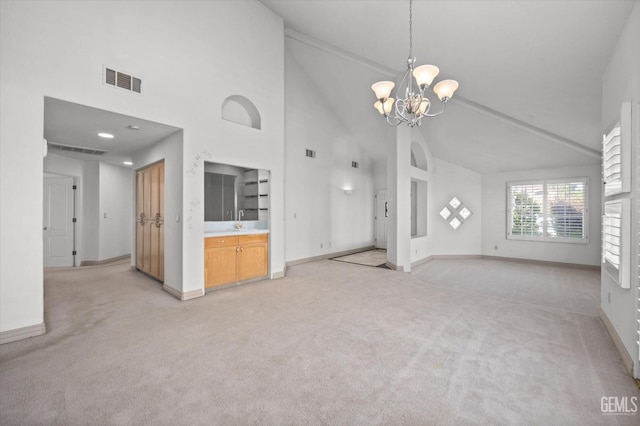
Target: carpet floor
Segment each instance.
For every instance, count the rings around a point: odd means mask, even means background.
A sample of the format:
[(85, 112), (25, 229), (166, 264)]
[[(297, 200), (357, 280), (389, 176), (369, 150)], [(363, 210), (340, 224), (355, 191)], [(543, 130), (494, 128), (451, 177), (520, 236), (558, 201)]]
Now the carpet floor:
[(596, 316), (599, 296), (599, 272), (488, 260), (438, 260), (427, 263), (410, 274), (325, 260), (290, 267), (285, 278), (229, 288), (183, 303), (161, 290), (161, 285), (123, 264), (44, 272), (46, 335), (0, 346), (0, 425), (208, 425), (281, 424), (402, 425), (528, 424), (543, 425), (640, 424), (640, 415), (614, 416), (601, 414), (602, 397), (640, 397), (640, 392), (626, 371), (600, 319)]

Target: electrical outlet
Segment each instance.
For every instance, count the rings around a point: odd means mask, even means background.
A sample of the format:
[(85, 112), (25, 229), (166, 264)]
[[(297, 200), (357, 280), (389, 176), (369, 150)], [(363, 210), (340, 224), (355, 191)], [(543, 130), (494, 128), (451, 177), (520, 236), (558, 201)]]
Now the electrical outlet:
[(106, 211), (103, 215), (104, 219), (107, 219), (107, 214)]
[(320, 243), (320, 248), (323, 248), (323, 243)]
[(494, 247), (494, 250), (498, 250), (498, 246), (496, 244)]

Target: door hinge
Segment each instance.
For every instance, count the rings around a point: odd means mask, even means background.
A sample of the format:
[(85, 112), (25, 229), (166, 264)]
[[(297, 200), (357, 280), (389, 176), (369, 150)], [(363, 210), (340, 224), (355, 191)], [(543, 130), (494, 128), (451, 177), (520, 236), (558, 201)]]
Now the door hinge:
[(72, 188), (73, 190), (77, 190), (77, 185), (73, 185)]
[(73, 250), (72, 253), (73, 256), (77, 255), (77, 254), (76, 250)]
[(77, 218), (73, 218), (72, 221), (74, 223), (78, 222), (77, 221)]

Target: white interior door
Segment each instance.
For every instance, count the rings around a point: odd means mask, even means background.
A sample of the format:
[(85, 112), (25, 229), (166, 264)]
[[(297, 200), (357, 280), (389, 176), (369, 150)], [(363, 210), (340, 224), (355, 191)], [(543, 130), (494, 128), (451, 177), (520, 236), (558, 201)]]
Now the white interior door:
[(73, 184), (73, 177), (44, 177), (44, 206), (43, 227), (44, 249), (44, 267), (68, 267), (73, 266)]
[(387, 189), (376, 190), (375, 227), (375, 244), (376, 248), (387, 249), (387, 232), (388, 210)]

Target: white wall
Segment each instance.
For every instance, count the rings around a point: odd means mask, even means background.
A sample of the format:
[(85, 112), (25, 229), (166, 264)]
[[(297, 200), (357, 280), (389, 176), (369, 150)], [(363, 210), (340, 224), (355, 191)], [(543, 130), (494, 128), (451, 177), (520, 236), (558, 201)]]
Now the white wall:
[[(481, 224), (484, 211), (481, 201), (481, 175), (477, 173), (434, 157), (428, 157), (429, 169), (426, 175), (428, 183), (428, 214), (427, 233), (426, 237), (412, 239), (411, 249), (412, 263), (421, 260), (429, 256), (448, 255), (481, 255)], [(455, 196), (474, 213), (456, 231), (439, 214), (443, 207), (447, 206), (449, 201)]]
[[(482, 229), (482, 251), (483, 255), (589, 265), (599, 265), (601, 237), (600, 228), (601, 216), (600, 199), (601, 195), (600, 178), (600, 165), (596, 164), (590, 166), (567, 167), (563, 168), (520, 171), (484, 175), (482, 179), (482, 208), (483, 212)], [(506, 197), (507, 182), (514, 181), (565, 178), (582, 178), (586, 176), (589, 180), (589, 244), (583, 244), (511, 240), (506, 240)]]
[[(310, 82), (309, 78), (291, 55), (286, 55), (286, 180), (285, 184), (286, 206), (286, 260), (289, 261), (374, 245), (374, 203), (373, 164), (365, 149), (356, 142), (355, 138), (348, 134), (333, 111), (324, 100), (322, 92)], [(315, 159), (305, 157), (306, 149), (316, 150), (317, 155)], [(351, 161), (359, 161), (359, 168), (352, 168)], [(353, 189), (352, 195), (346, 195), (343, 189)]]
[(100, 161), (99, 170), (99, 251), (98, 260), (106, 260), (132, 253), (131, 234), (131, 224), (133, 220), (132, 210), (133, 190), (131, 169), (106, 163)]
[[(164, 203), (165, 220), (164, 227), (164, 284), (178, 291), (182, 291), (183, 251), (183, 174), (182, 170), (183, 162), (183, 132), (179, 131), (158, 142), (151, 148), (138, 153), (133, 158), (133, 169), (138, 170), (164, 159), (164, 180), (165, 184)], [(134, 267), (136, 256), (135, 249), (135, 224), (129, 220), (129, 237), (132, 241), (131, 263)], [(130, 194), (129, 214), (131, 218), (136, 216), (136, 206), (135, 202), (136, 194), (134, 189)], [(135, 188), (136, 176), (135, 172), (130, 175), (130, 186)]]
[[(479, 255), (481, 251), (481, 220), (482, 216), (481, 199), (481, 175), (433, 156), (428, 143), (421, 131), (413, 131), (411, 135), (411, 149), (415, 154), (420, 168), (410, 167), (409, 172), (410, 178), (427, 182), (427, 215), (426, 236), (412, 237), (409, 243), (410, 259), (411, 263), (418, 263), (432, 256), (449, 255)], [(474, 213), (458, 230), (453, 230), (449, 225), (438, 213), (444, 208), (455, 195)], [(411, 162), (410, 156), (403, 161), (408, 166)]]
[[(636, 2), (633, 10), (629, 17), (603, 76), (603, 94), (602, 125), (603, 133), (608, 131), (609, 126), (619, 119), (621, 104), (626, 101), (633, 101), (637, 111), (640, 104), (640, 56), (638, 52), (640, 37), (640, 3)], [(636, 304), (638, 299), (637, 280), (632, 280), (631, 289), (626, 290), (613, 283), (606, 273), (601, 273), (601, 307), (614, 327), (634, 362), (634, 377), (640, 377), (640, 365), (638, 359), (638, 351), (636, 330), (638, 329)], [(638, 169), (640, 162), (639, 154), (640, 134), (638, 114), (636, 116), (634, 135), (632, 139), (632, 167), (633, 171), (631, 199), (633, 208), (632, 221), (634, 225), (632, 259), (637, 259), (634, 263), (631, 277), (638, 277), (638, 226), (640, 207), (640, 173)]]
[[(171, 125), (184, 129), (183, 196), (184, 213), (182, 291), (204, 289), (204, 215), (202, 205), (204, 160), (271, 170), (271, 217), (270, 252), (271, 272), (284, 269), (283, 187), (284, 173), (284, 33), (283, 20), (257, 1), (176, 2), (128, 2), (125, 14), (119, 2), (39, 2), (1, 1), (0, 9), (0, 174), (0, 331), (41, 324), (43, 320), (42, 236), (40, 227), (32, 225), (41, 222), (43, 181), (42, 148), (44, 97), (48, 96)], [(262, 116), (262, 131), (225, 121), (220, 117), (223, 100), (234, 94), (244, 95), (255, 104)], [(101, 83), (104, 64), (143, 78), (143, 93), (139, 95), (109, 87)]]

